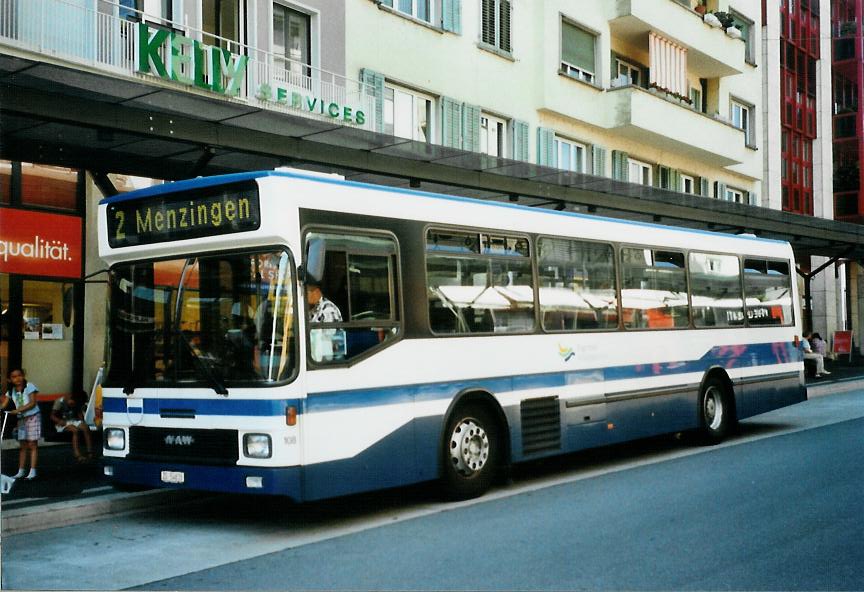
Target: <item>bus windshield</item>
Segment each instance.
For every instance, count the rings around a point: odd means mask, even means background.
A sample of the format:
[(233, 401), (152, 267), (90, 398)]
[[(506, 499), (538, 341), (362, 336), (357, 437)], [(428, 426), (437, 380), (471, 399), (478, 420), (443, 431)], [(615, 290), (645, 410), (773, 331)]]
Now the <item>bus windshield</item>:
[(139, 386), (206, 386), (226, 395), (228, 386), (253, 386), (284, 381), (293, 376), (296, 366), (295, 300), (291, 259), (286, 251), (220, 254), (116, 265), (112, 270), (110, 284), (110, 354), (106, 384), (123, 387), (127, 393)]

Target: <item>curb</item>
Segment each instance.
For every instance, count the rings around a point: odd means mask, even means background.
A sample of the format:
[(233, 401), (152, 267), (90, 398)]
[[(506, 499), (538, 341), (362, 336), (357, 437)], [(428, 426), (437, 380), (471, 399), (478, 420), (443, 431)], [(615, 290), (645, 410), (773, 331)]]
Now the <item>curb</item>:
[(807, 393), (808, 399), (832, 394), (836, 394), (848, 392), (859, 389), (864, 388), (864, 380), (860, 377), (853, 377), (851, 378), (841, 379), (830, 382), (814, 384), (812, 383), (807, 385)]
[(121, 514), (168, 505), (174, 505), (191, 501), (201, 497), (201, 493), (185, 490), (158, 489), (149, 491), (130, 493), (115, 493), (96, 498), (87, 498), (4, 511), (1, 512), (0, 527), (3, 535), (21, 534), (100, 520)]

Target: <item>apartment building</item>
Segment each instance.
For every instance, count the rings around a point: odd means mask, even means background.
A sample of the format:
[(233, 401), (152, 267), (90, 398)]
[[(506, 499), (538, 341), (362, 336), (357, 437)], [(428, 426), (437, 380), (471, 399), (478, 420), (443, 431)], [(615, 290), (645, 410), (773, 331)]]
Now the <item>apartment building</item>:
[(735, 19), (727, 28), (697, 12), (689, 1), (649, 0), (576, 2), (559, 0), (393, 1), (363, 0), (346, 3), (346, 70), (383, 89), (383, 120), (378, 130), (408, 138), (718, 199), (762, 206), (762, 156), (759, 148), (763, 141), (760, 57), (761, 35), (758, 7), (750, 1), (716, 3), (714, 10)]

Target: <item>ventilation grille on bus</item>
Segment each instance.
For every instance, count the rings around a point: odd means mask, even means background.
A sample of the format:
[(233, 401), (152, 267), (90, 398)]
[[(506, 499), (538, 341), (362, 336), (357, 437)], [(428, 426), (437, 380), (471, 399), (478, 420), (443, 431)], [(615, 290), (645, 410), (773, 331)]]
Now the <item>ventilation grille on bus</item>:
[(219, 429), (210, 430), (170, 428), (153, 428), (136, 426), (130, 428), (129, 439), (130, 452), (127, 458), (134, 460), (153, 461), (169, 461), (192, 464), (235, 465), (239, 457), (238, 434), (237, 430)]
[(544, 451), (561, 450), (561, 430), (559, 401), (557, 397), (545, 397), (536, 399), (523, 400), (520, 405), (523, 451), (526, 455)]

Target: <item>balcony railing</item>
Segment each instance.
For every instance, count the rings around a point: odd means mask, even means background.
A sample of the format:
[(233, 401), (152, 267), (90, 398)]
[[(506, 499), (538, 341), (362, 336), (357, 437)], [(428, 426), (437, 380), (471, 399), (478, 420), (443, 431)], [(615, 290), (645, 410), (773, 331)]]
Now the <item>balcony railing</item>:
[[(151, 81), (156, 76), (186, 90), (202, 89), (218, 92), (233, 100), (265, 109), (316, 119), (330, 120), (348, 126), (376, 130), (375, 110), (376, 96), (373, 86), (260, 49), (121, 6), (113, 1), (99, 0), (97, 10), (86, 6), (79, 0), (0, 0), (0, 44), (95, 68), (118, 75)], [(243, 81), (233, 80), (231, 64), (243, 67)], [(162, 61), (148, 73), (142, 71), (142, 62)], [(180, 50), (180, 59), (172, 53), (172, 39)], [(142, 38), (147, 50), (142, 52)]]

